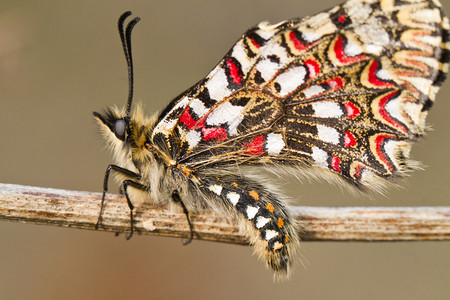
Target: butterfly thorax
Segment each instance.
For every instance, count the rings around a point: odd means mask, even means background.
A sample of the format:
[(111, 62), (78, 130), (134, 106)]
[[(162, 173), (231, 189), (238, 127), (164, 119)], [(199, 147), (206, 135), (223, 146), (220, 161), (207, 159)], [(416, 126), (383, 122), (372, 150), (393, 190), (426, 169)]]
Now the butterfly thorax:
[[(99, 125), (102, 134), (107, 143), (107, 148), (112, 152), (116, 164), (139, 175), (139, 183), (152, 187), (151, 192), (152, 201), (165, 201), (172, 191), (169, 187), (173, 186), (176, 180), (177, 185), (185, 186), (188, 179), (193, 177), (192, 170), (175, 162), (167, 151), (161, 150), (161, 145), (156, 144), (152, 141), (151, 136), (156, 120), (156, 116), (149, 118), (144, 118), (141, 106), (137, 105), (135, 109), (131, 112), (126, 128), (126, 132), (123, 140), (116, 135), (114, 125), (118, 120), (127, 119), (126, 115), (124, 111), (115, 107), (109, 108), (101, 114), (97, 113), (94, 114)], [(116, 178), (120, 182), (128, 178), (119, 173)]]

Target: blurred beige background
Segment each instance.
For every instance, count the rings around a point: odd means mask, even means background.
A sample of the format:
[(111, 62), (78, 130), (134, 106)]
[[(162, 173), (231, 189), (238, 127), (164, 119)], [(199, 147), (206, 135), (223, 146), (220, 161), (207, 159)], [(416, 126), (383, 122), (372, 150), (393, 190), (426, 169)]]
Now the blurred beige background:
[[(0, 5), (0, 182), (78, 190), (101, 191), (104, 171), (110, 160), (97, 133), (91, 112), (113, 104), (124, 105), (127, 94), (127, 78), (126, 67), (116, 28), (116, 20), (123, 11), (131, 10), (142, 18), (133, 35), (135, 70), (135, 98), (145, 103), (148, 114), (161, 109), (173, 98), (207, 74), (247, 28), (263, 20), (274, 23), (292, 17), (309, 15), (338, 4), (340, 0), (292, 1), (154, 1), (2, 1)], [(186, 247), (177, 239), (136, 235), (129, 241), (109, 233), (0, 222), (0, 299), (294, 299), (444, 299), (450, 296), (450, 242), (361, 243), (315, 242), (303, 243), (302, 264), (298, 264), (292, 279), (285, 283), (273, 283), (271, 273), (254, 257), (248, 247), (197, 241)], [(388, 196), (373, 195), (372, 199), (355, 196), (327, 183), (289, 183), (284, 186), (289, 195), (298, 199), (298, 205), (331, 206), (400, 206), (449, 205), (450, 183), (449, 137), (450, 81), (446, 81), (428, 118), (433, 130), (415, 146), (412, 155), (426, 166), (425, 171), (417, 171), (402, 184), (402, 189), (390, 189)], [(450, 11), (450, 1), (445, 0), (444, 5)]]

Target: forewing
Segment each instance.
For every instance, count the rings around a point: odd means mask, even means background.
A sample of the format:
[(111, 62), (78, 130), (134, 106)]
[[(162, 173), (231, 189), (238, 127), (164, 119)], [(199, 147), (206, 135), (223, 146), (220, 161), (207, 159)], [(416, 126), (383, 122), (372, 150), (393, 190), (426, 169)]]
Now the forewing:
[(153, 134), (153, 140), (176, 161), (196, 169), (233, 165), (269, 163), (287, 163), (301, 168), (317, 167), (340, 175), (356, 185), (369, 183), (368, 178), (375, 174), (379, 177), (390, 177), (408, 169), (410, 142), (423, 133), (427, 111), (432, 105), (439, 86), (444, 79), (448, 58), (448, 19), (444, 17), (437, 1), (350, 1), (312, 17), (287, 21), (273, 26), (264, 23), (247, 31), (213, 71), (202, 81), (175, 100), (161, 116)]
[[(219, 105), (229, 101), (237, 91), (249, 88), (248, 76), (256, 61), (261, 57), (261, 53), (283, 27), (287, 26), (288, 21), (272, 26), (266, 23), (262, 23), (246, 32), (220, 62), (206, 77), (172, 101), (160, 115), (152, 136), (153, 141), (160, 146), (162, 150), (170, 152), (175, 157), (181, 157), (180, 143), (184, 142), (184, 147), (188, 146), (190, 152), (197, 146), (201, 147), (206, 141), (219, 139), (215, 138), (210, 139), (202, 137), (199, 143), (195, 143), (197, 134), (190, 130), (200, 129), (203, 122), (213, 111), (217, 110), (216, 115), (228, 107), (226, 103), (222, 109)], [(228, 114), (236, 113), (236, 108), (232, 107)], [(234, 132), (232, 124), (227, 130)], [(224, 130), (226, 126), (215, 126)], [(214, 134), (220, 136), (221, 129)], [(242, 102), (237, 109), (242, 110)], [(178, 137), (174, 142), (171, 137)], [(190, 142), (190, 145), (185, 144)]]

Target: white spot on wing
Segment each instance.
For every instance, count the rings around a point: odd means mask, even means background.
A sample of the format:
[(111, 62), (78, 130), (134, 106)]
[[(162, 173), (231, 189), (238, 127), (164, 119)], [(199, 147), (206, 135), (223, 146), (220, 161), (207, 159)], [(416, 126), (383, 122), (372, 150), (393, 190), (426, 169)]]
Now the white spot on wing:
[(257, 213), (259, 209), (258, 207), (248, 206), (247, 207), (246, 211), (247, 215), (247, 218), (250, 220), (254, 218)]
[(367, 44), (365, 48), (366, 48), (366, 52), (370, 54), (376, 55), (380, 55), (383, 49), (383, 46), (380, 46), (372, 44)]
[(217, 126), (222, 124), (227, 123), (229, 128), (229, 135), (237, 135), (237, 127), (243, 119), (242, 110), (243, 112), (244, 107), (238, 106), (234, 106), (229, 102), (224, 102), (215, 109), (213, 110), (211, 114), (207, 117), (206, 122), (209, 125)]
[(298, 31), (302, 32), (302, 37), (310, 43), (315, 41), (325, 35), (330, 34), (338, 30), (331, 20), (329, 13), (323, 12), (305, 19), (300, 25)]
[(367, 3), (363, 3), (358, 0), (352, 0), (347, 2), (343, 5), (347, 8), (347, 13), (355, 24), (366, 21), (370, 16), (371, 12), (372, 14), (372, 9)]
[(327, 163), (328, 157), (328, 153), (323, 150), (317, 147), (313, 147), (312, 150), (312, 157), (318, 166), (325, 167), (323, 168), (328, 168), (328, 161)]
[(232, 56), (238, 60), (241, 65), (241, 68), (244, 73), (247, 73), (250, 69), (251, 65), (251, 61), (250, 61), (246, 52), (243, 46), (243, 42), (241, 39), (234, 47), (233, 49)]
[(275, 74), (278, 71), (279, 67), (277, 63), (273, 62), (268, 59), (263, 59), (256, 65), (256, 69), (260, 72), (262, 77), (265, 81), (269, 81)]
[(221, 194), (221, 192), (223, 188), (221, 185), (211, 185), (207, 188), (216, 194), (220, 196)]
[(285, 48), (278, 43), (273, 43), (269, 45), (271, 46), (270, 47), (265, 54), (265, 56), (266, 58), (273, 55), (277, 56), (279, 60), (279, 64), (282, 66), (283, 66), (290, 61), (290, 60), (287, 53)]
[(185, 139), (188, 143), (190, 149), (194, 148), (201, 140), (201, 134), (199, 131), (193, 130), (191, 130), (186, 134)]
[(338, 144), (339, 142), (340, 135), (338, 131), (335, 129), (327, 126), (321, 125), (317, 125), (318, 135), (319, 138), (323, 141), (334, 144)]
[(361, 175), (360, 180), (365, 184), (371, 184), (371, 183), (373, 180), (371, 182), (370, 178), (373, 178), (374, 174), (373, 173), (373, 172), (365, 168), (362, 172)]
[(204, 106), (203, 102), (196, 98), (194, 98), (189, 104), (189, 105), (197, 116), (202, 117), (210, 110)]
[(392, 99), (387, 103), (385, 107), (387, 112), (392, 116), (397, 119), (397, 120), (402, 121), (401, 108), (401, 101), (399, 97)]
[(237, 193), (233, 192), (229, 192), (227, 195), (228, 201), (229, 199), (231, 203), (235, 206), (238, 202), (240, 198), (240, 195)]
[(382, 53), (380, 52), (391, 43), (389, 35), (384, 27), (380, 23), (376, 18), (370, 18), (362, 22), (360, 26), (355, 26), (354, 30), (356, 34), (361, 41), (364, 46), (365, 52), (378, 55)]
[(343, 112), (341, 108), (337, 103), (330, 101), (319, 101), (321, 102), (316, 102), (312, 103), (312, 106), (315, 112), (315, 116), (317, 117), (324, 118), (338, 118), (342, 116)]
[(309, 98), (319, 94), (325, 91), (321, 86), (317, 85), (314, 85), (304, 90), (303, 92), (305, 96), (305, 97)]
[(322, 35), (312, 31), (306, 31), (302, 32), (302, 38), (306, 41), (310, 43), (311, 43), (321, 38), (322, 36)]
[(283, 138), (281, 134), (271, 133), (267, 135), (267, 141), (265, 146), (268, 154), (271, 155), (275, 155), (279, 154), (284, 147), (285, 145)]
[(259, 216), (256, 220), (256, 225), (255, 223), (256, 228), (259, 228), (257, 229), (264, 227), (270, 220), (270, 219), (265, 217)]
[(232, 93), (232, 92), (228, 87), (227, 88), (228, 84), (227, 78), (225, 72), (222, 68), (218, 67), (221, 68), (210, 78), (206, 84), (211, 99), (220, 100), (226, 97)]
[(178, 121), (177, 119), (167, 120), (166, 119), (161, 122), (160, 123), (157, 129), (157, 131), (162, 132), (168, 132), (172, 131), (175, 126), (176, 125)]
[(349, 41), (345, 47), (344, 51), (347, 55), (348, 56), (356, 56), (362, 53), (362, 51), (361, 47), (354, 42)]
[(160, 121), (153, 133), (154, 136), (157, 132), (166, 133), (172, 131), (178, 121), (177, 119), (167, 120), (167, 118), (170, 114), (172, 112), (180, 108), (181, 107), (186, 107), (190, 101), (189, 97), (185, 97), (177, 103), (161, 122)]
[(280, 23), (272, 25), (266, 21), (259, 23), (258, 26), (260, 29), (255, 32), (264, 39), (267, 40), (271, 38), (275, 33), (276, 25), (277, 27)]
[(306, 75), (306, 71), (305, 67), (301, 66), (291, 68), (287, 71), (277, 76), (276, 80), (280, 86), (281, 88), (279, 93), (281, 96), (285, 96), (292, 92), (297, 88), (304, 83), (304, 79)]
[(265, 233), (265, 239), (268, 241), (279, 235), (279, 233), (273, 230), (266, 230)]
[[(404, 143), (398, 141), (392, 140), (388, 140), (390, 141), (385, 142), (383, 146), (386, 153), (389, 157), (392, 162), (397, 165), (397, 158), (399, 158), (395, 155), (403, 149), (401, 147), (405, 145)], [(406, 155), (405, 152), (404, 155)]]
[(383, 69), (381, 69), (376, 72), (376, 76), (381, 79), (384, 80), (391, 80), (392, 78), (388, 71), (387, 70), (382, 68)]

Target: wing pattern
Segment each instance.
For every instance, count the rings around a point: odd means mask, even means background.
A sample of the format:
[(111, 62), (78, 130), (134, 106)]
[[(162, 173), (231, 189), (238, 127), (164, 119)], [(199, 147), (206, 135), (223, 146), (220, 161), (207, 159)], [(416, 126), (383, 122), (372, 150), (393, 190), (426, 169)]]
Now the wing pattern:
[(230, 165), (283, 163), (301, 167), (318, 167), (339, 175), (358, 186), (368, 185), (372, 176), (386, 178), (399, 174), (408, 169), (410, 143), (424, 132), (426, 113), (433, 103), (438, 89), (445, 76), (448, 58), (448, 19), (444, 17), (437, 1), (351, 1), (315, 16), (287, 21), (274, 25), (263, 23), (247, 31), (210, 74), (203, 80), (175, 100), (161, 115), (152, 137), (174, 160), (195, 170)]

